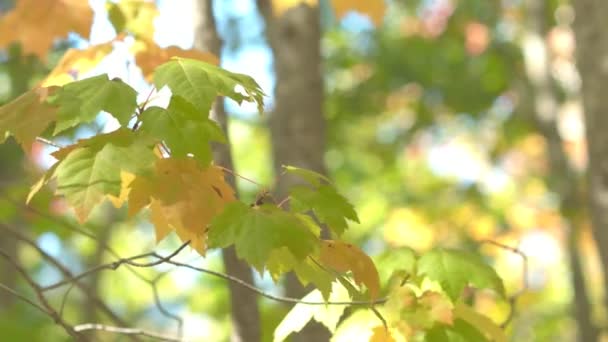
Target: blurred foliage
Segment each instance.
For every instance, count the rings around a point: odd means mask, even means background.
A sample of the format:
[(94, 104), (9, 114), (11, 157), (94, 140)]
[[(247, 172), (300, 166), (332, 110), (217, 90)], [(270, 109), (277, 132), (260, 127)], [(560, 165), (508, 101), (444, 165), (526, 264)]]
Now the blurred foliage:
[[(383, 284), (389, 284), (396, 262), (407, 270), (412, 254), (440, 246), (482, 250), (504, 280), (509, 295), (522, 289), (521, 260), (513, 253), (479, 243), (488, 238), (524, 249), (529, 258), (529, 289), (517, 299), (516, 315), (507, 330), (512, 341), (573, 341), (572, 290), (568, 277), (566, 230), (555, 193), (550, 191), (544, 138), (537, 131), (524, 104), (528, 95), (521, 87), (526, 81), (520, 39), (527, 29), (522, 1), (450, 0), (418, 1), (392, 0), (383, 25), (375, 29), (363, 18), (351, 14), (339, 22), (324, 12), (325, 33), (322, 43), (325, 58), (326, 104), (329, 146), (325, 157), (333, 179), (356, 207), (362, 224), (352, 225), (344, 239), (353, 241), (375, 256)], [(99, 245), (73, 230), (81, 225), (67, 212), (65, 203), (44, 189), (28, 208), (22, 204), (50, 149), (37, 144), (32, 154), (25, 157), (13, 143), (0, 145), (0, 221), (18, 225), (48, 251), (76, 271), (86, 269), (95, 258)], [(201, 340), (227, 340), (229, 329), (227, 289), (223, 280), (177, 269), (158, 281), (163, 303), (172, 312), (185, 313), (186, 333)], [(173, 333), (176, 323), (161, 314), (155, 306), (151, 287), (125, 269), (100, 274), (99, 293), (121, 316), (135, 318), (137, 325)], [(271, 141), (261, 119), (237, 116), (230, 123), (237, 172), (268, 186), (274, 182), (269, 154)], [(39, 83), (74, 40), (56, 43), (47, 63), (22, 54), (17, 44), (0, 53), (0, 104)], [(26, 305), (15, 302), (0, 308), (0, 330), (9, 341), (61, 341), (65, 334), (47, 318)], [(112, 212), (113, 220), (106, 219), (111, 208), (105, 206), (94, 211), (94, 219), (82, 228), (99, 235), (104, 229), (113, 232), (107, 242), (123, 257), (152, 249), (152, 244), (131, 244), (154, 230), (137, 217), (127, 221), (125, 211)], [(262, 32), (251, 32), (244, 23), (258, 20), (255, 13), (226, 15), (218, 18), (220, 27), (225, 27), (228, 53), (236, 58), (239, 51), (263, 44)], [(62, 278), (25, 245), (17, 247), (19, 258), (44, 285)], [(370, 321), (377, 320), (370, 312), (354, 310), (338, 329), (335, 340), (352, 341)], [(581, 240), (589, 285), (593, 290), (592, 304), (602, 296), (597, 260), (589, 237)], [(287, 310), (277, 303), (261, 300), (264, 341), (272, 341), (272, 332)], [(476, 307), (500, 323), (508, 314), (506, 307), (481, 293), (474, 299)], [(64, 309), (65, 318), (81, 321), (87, 305), (83, 297), (73, 288)], [(183, 259), (221, 271), (220, 255), (212, 253), (203, 259), (190, 252)], [(550, 26), (557, 25), (555, 12), (567, 2), (556, 0), (547, 2), (545, 22)], [(254, 199), (260, 187), (239, 178), (239, 186), (245, 199)], [(163, 268), (137, 271), (147, 279), (154, 279)], [(160, 244), (160, 251), (169, 251), (179, 243), (174, 238)], [(571, 141), (573, 163), (580, 158), (579, 141)], [(66, 289), (52, 291), (52, 303), (60, 303)], [(75, 129), (65, 132), (66, 142), (84, 133)], [(259, 285), (270, 289), (269, 275), (257, 279)], [(102, 131), (103, 122), (93, 122), (88, 131)], [(0, 11), (11, 7), (12, 1), (0, 0)], [(595, 308), (596, 321), (607, 315)], [(113, 260), (108, 254), (101, 261)], [(19, 290), (28, 288), (17, 282)]]

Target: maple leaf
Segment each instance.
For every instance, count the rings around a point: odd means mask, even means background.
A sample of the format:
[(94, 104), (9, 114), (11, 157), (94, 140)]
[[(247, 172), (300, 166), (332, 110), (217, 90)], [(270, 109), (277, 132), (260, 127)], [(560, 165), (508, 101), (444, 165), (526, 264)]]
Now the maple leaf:
[(54, 135), (75, 125), (92, 121), (103, 110), (113, 115), (123, 126), (127, 125), (137, 106), (136, 98), (137, 94), (135, 90), (128, 85), (117, 78), (110, 80), (106, 74), (88, 78), (67, 84), (49, 98), (49, 103), (58, 106), (58, 121), (55, 127)]
[(268, 204), (252, 207), (240, 202), (235, 202), (226, 206), (225, 210), (213, 220), (209, 232), (209, 246), (223, 248), (234, 244), (238, 256), (249, 263), (261, 272), (268, 261), (273, 251), (281, 248), (286, 247), (296, 260), (301, 261), (317, 249), (319, 231), (317, 227), (311, 227), (306, 220), (299, 215), (284, 211), (275, 206)]
[(386, 4), (384, 0), (331, 0), (332, 6), (338, 18), (342, 18), (351, 11), (356, 11), (366, 15), (369, 17), (373, 24), (377, 26), (381, 24), (386, 10)]
[(456, 303), (454, 310), (454, 315), (457, 319), (456, 321), (457, 325), (460, 320), (470, 324), (471, 328), (481, 333), (487, 337), (489, 341), (500, 342), (507, 342), (504, 330), (488, 317), (474, 310), (473, 308), (462, 303)]
[(137, 38), (152, 40), (155, 32), (154, 25), (154, 20), (159, 14), (157, 7), (153, 1), (137, 0), (122, 0), (117, 3), (107, 3), (108, 16), (110, 21), (117, 33), (126, 32), (133, 34)]
[[(291, 333), (299, 332), (310, 320), (314, 320), (324, 325), (331, 333), (335, 332), (337, 325), (345, 310), (348, 305), (310, 305), (298, 303), (291, 309), (275, 329), (273, 341), (276, 342), (284, 341)], [(347, 290), (339, 283), (335, 282), (333, 284), (329, 301), (336, 302), (347, 302), (352, 300)], [(313, 290), (301, 299), (303, 301), (314, 302), (318, 302), (322, 301), (322, 295), (319, 290)]]
[(154, 144), (139, 137), (127, 129), (120, 129), (113, 132), (82, 140), (75, 144), (56, 151), (52, 155), (59, 159), (58, 163), (43, 176), (43, 184), (52, 178), (56, 178), (57, 182), (56, 194), (64, 195), (68, 203), (75, 209), (76, 215), (81, 222), (85, 221), (92, 209), (108, 195), (119, 196), (121, 189), (121, 172), (125, 171), (135, 174), (146, 174), (151, 171), (153, 163), (156, 158), (153, 152)]
[(317, 189), (301, 186), (295, 186), (290, 189), (290, 201), (291, 209), (295, 211), (304, 212), (312, 210), (321, 223), (325, 223), (333, 232), (339, 236), (347, 229), (348, 225), (346, 219), (359, 223), (359, 219), (354, 209), (353, 205), (349, 203), (347, 199), (338, 193), (332, 186), (326, 185), (320, 185)]
[(370, 292), (370, 297), (373, 299), (377, 298), (380, 288), (379, 277), (378, 272), (373, 262), (370, 257), (357, 247), (351, 244), (339, 241), (327, 240), (323, 240), (321, 246), (320, 258), (322, 263), (339, 272), (344, 272), (351, 271), (356, 284), (364, 284)]
[(58, 90), (55, 86), (50, 88), (37, 88), (29, 91), (23, 94), (14, 100), (0, 107), (0, 143), (4, 142), (8, 135), (13, 135), (18, 142), (22, 145), (24, 151), (29, 152), (33, 143), (37, 136), (44, 132), (49, 125), (56, 120), (57, 114), (57, 108), (45, 102), (49, 96)]
[(173, 94), (181, 96), (195, 106), (204, 113), (208, 113), (214, 101), (217, 96), (226, 96), (240, 104), (244, 101), (257, 103), (259, 112), (263, 113), (263, 99), (264, 93), (254, 79), (246, 75), (231, 72), (216, 66), (197, 60), (176, 57), (157, 68), (154, 73), (154, 83), (158, 90), (167, 84)]
[(299, 260), (291, 253), (287, 247), (282, 247), (272, 251), (269, 256), (266, 267), (273, 280), (277, 282), (280, 276), (290, 271), (294, 272), (301, 284), (305, 287), (312, 283), (321, 293), (324, 299), (328, 301), (332, 287), (332, 283), (336, 278), (333, 273), (329, 272), (312, 259), (317, 257), (317, 254), (310, 255), (314, 258), (307, 258), (303, 260)]
[(391, 333), (386, 327), (382, 326), (377, 326), (372, 329), (373, 333), (369, 340), (369, 342), (396, 342), (396, 341), (391, 334)]
[(72, 48), (67, 50), (50, 74), (41, 82), (41, 85), (46, 87), (54, 85), (55, 86), (62, 86), (73, 81), (77, 78), (76, 75), (81, 75), (93, 69), (104, 58), (113, 50), (113, 42), (103, 43), (105, 44), (94, 45), (84, 49), (76, 49)]
[(33, 54), (44, 60), (56, 39), (67, 37), (68, 32), (75, 32), (86, 38), (89, 36), (93, 18), (93, 12), (89, 5), (88, 1), (76, 0), (17, 0), (15, 8), (0, 18), (0, 48), (6, 47), (12, 42), (20, 42), (25, 54)]
[(135, 43), (134, 47), (136, 64), (141, 70), (146, 80), (151, 81), (156, 67), (171, 60), (172, 57), (180, 57), (203, 61), (215, 65), (219, 65), (219, 58), (208, 52), (201, 51), (196, 49), (185, 50), (175, 46), (171, 46), (164, 48), (162, 48), (152, 41), (144, 40), (140, 40)]
[(454, 301), (459, 297), (466, 286), (471, 284), (479, 288), (486, 288), (491, 289), (503, 297), (505, 296), (505, 289), (502, 281), (493, 268), (488, 265), (478, 256), (474, 254), (461, 251), (440, 249), (437, 249), (422, 255), (418, 261), (418, 274), (425, 276), (432, 280), (438, 281), (448, 296)]
[[(476, 328), (465, 321), (458, 319), (453, 324), (448, 326), (439, 324), (436, 325), (426, 332), (425, 337), (425, 341), (432, 342), (443, 342), (447, 341), (464, 342), (488, 342), (492, 341), (485, 338)], [(506, 340), (491, 340), (493, 341), (507, 341)]]
[(170, 231), (175, 231), (182, 241), (191, 241), (191, 246), (203, 256), (206, 250), (206, 236), (207, 226), (216, 215), (223, 211), (225, 205), (235, 200), (234, 191), (225, 181), (223, 172), (220, 168), (213, 166), (202, 168), (197, 161), (192, 158), (180, 158), (173, 157), (157, 160), (153, 175), (137, 176), (127, 187), (129, 188), (128, 199), (130, 215), (134, 215), (144, 207), (150, 205), (151, 219), (155, 226), (157, 241), (162, 240)]
[(142, 133), (148, 134), (166, 143), (167, 147), (171, 150), (171, 154), (176, 157), (184, 157), (191, 153), (203, 166), (209, 164), (212, 158), (212, 154), (210, 142), (213, 141), (225, 143), (225, 138), (222, 129), (218, 126), (216, 122), (211, 120), (207, 117), (207, 113), (202, 113), (191, 104), (179, 96), (172, 96), (170, 103), (167, 109), (156, 107), (149, 107), (141, 114), (140, 119), (142, 124), (140, 129)]
[[(338, 18), (342, 18), (351, 11), (356, 11), (368, 16), (374, 25), (378, 25), (382, 22), (386, 9), (386, 5), (384, 0), (331, 0), (331, 4)], [(310, 6), (318, 6), (319, 0), (272, 0), (272, 11), (275, 16), (281, 16), (291, 8), (304, 4)]]

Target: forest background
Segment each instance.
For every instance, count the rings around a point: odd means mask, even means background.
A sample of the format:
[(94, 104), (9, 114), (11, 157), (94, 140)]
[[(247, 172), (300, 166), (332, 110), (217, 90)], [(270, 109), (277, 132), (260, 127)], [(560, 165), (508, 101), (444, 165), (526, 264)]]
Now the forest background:
[[(608, 6), (593, 1), (537, 0), (318, 1), (189, 0), (148, 2), (122, 1), (125, 16), (117, 20), (117, 5), (104, 1), (57, 1), (67, 7), (50, 9), (43, 7), (56, 1), (27, 1), (31, 16), (18, 17), (18, 26), (6, 15), (17, 7), (14, 1), (0, 0), (0, 105), (41, 84), (51, 85), (104, 73), (120, 78), (146, 95), (149, 90), (146, 76), (171, 53), (213, 62), (217, 56), (225, 69), (253, 76), (267, 95), (263, 116), (258, 114), (255, 104), (215, 103), (216, 118), (227, 112), (230, 144), (240, 198), (254, 202), (261, 195), (260, 183), (277, 194), (285, 194), (291, 180), (275, 182), (284, 163), (325, 173), (356, 208), (361, 223), (352, 222), (342, 239), (359, 246), (375, 260), (382, 281), (388, 279), (395, 265), (391, 252), (404, 247), (421, 254), (439, 246), (479, 252), (503, 280), (509, 300), (497, 301), (493, 293), (476, 292), (472, 304), (505, 330), (510, 341), (599, 341), (608, 319), (605, 290), (608, 277), (608, 231), (605, 199), (608, 147), (601, 89), (608, 79), (601, 61), (608, 57), (608, 38), (601, 25), (602, 16), (608, 16)], [(130, 217), (106, 203), (97, 208), (85, 225), (80, 225), (65, 200), (44, 187), (28, 206), (24, 202), (31, 186), (55, 161), (50, 153), (79, 139), (114, 130), (118, 124), (104, 112), (92, 122), (70, 130), (52, 143), (36, 140), (26, 156), (12, 139), (0, 146), (0, 249), (20, 264), (33, 279), (48, 286), (66, 277), (62, 271), (42, 260), (36, 248), (65, 264), (74, 274), (115, 259), (107, 247), (124, 257), (154, 250), (165, 256), (181, 245), (174, 235), (156, 245), (151, 224), (144, 216)], [(206, 341), (272, 339), (275, 329), (291, 308), (283, 303), (256, 296), (217, 277), (163, 266), (130, 273), (125, 269), (96, 273), (85, 279), (85, 295), (72, 288), (51, 294), (66, 317), (81, 317), (83, 322), (100, 322), (107, 318), (93, 301), (101, 300), (128, 320), (126, 326), (172, 336), (178, 326), (184, 339)], [(0, 291), (0, 332), (10, 341), (65, 340), (62, 329), (7, 291)], [(214, 250), (203, 257), (188, 251), (175, 260), (207, 269), (235, 274), (270, 293), (302, 297), (305, 293), (287, 281), (276, 286), (269, 277), (230, 264), (230, 256)], [(352, 340), (352, 336), (369, 336), (378, 319), (369, 313), (349, 315), (333, 334), (334, 340)], [(0, 264), (0, 284), (28, 294), (28, 286), (8, 263)], [(144, 37), (148, 56), (137, 60), (129, 55), (130, 36)], [(311, 325), (295, 338), (307, 340), (327, 333)], [(98, 336), (111, 340), (121, 333), (98, 332)], [(70, 59), (66, 59), (66, 51), (82, 51)], [(174, 44), (184, 50), (160, 50)], [(69, 34), (58, 35), (64, 24), (68, 27)], [(248, 301), (259, 304), (259, 316)], [(116, 36), (122, 29), (131, 35)]]

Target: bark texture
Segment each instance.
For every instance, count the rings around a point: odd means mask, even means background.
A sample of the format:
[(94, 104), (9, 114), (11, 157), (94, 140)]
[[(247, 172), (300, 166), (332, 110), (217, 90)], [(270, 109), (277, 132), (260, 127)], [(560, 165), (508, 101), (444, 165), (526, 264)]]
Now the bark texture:
[[(260, 341), (261, 335), (260, 330), (261, 326), (260, 317), (256, 295), (247, 289), (232, 282), (228, 282), (230, 297), (233, 329), (231, 335), (231, 342), (255, 342)], [(196, 0), (195, 21), (195, 48), (211, 52), (221, 58), (221, 49), (222, 43), (217, 31), (215, 20), (213, 14), (213, 0)], [(251, 268), (245, 263), (237, 258), (235, 250), (231, 247), (223, 250), (223, 257), (226, 273), (253, 285), (253, 276)], [(214, 157), (215, 163), (231, 170), (234, 169), (229, 141), (227, 144), (215, 144), (214, 149)], [(224, 107), (222, 98), (218, 98), (214, 104), (212, 115), (222, 128), (228, 139), (228, 128), (227, 117)], [(227, 180), (236, 191), (235, 178), (231, 175), (227, 175)]]
[[(258, 9), (265, 21), (267, 39), (273, 52), (274, 68), (276, 83), (274, 91), (275, 106), (270, 115), (269, 124), (271, 134), (275, 175), (282, 175), (282, 165), (290, 165), (312, 170), (323, 174), (327, 174), (324, 162), (324, 156), (326, 141), (326, 130), (323, 109), (323, 94), (322, 62), (320, 43), (321, 35), (319, 7), (301, 4), (290, 9), (279, 16), (273, 15), (269, 0), (257, 0)], [(330, 335), (328, 330), (320, 324), (314, 322), (309, 324), (298, 334), (293, 337), (293, 341), (316, 341), (320, 342), (329, 340)], [(288, 296), (300, 298), (307, 292), (291, 274), (287, 278), (286, 291)], [(276, 191), (280, 198), (284, 198), (289, 188), (300, 181), (285, 174), (279, 180)]]
[[(577, 64), (582, 83), (582, 100), (584, 109), (587, 140), (588, 164), (588, 195), (593, 235), (599, 252), (603, 270), (604, 287), (608, 285), (608, 101), (605, 95), (605, 91), (608, 84), (608, 34), (606, 23), (608, 16), (608, 1), (602, 0), (575, 0), (573, 3), (576, 15), (574, 26), (577, 48)], [(605, 309), (608, 309), (608, 294), (604, 299)]]
[[(547, 153), (549, 165), (549, 183), (552, 190), (561, 197), (560, 210), (567, 224), (568, 250), (570, 269), (570, 278), (573, 291), (573, 314), (577, 324), (578, 332), (578, 340), (584, 342), (597, 340), (598, 332), (591, 319), (591, 306), (585, 280), (582, 261), (579, 252), (579, 239), (581, 223), (581, 213), (585, 212), (584, 197), (581, 192), (579, 177), (568, 160), (563, 141), (559, 133), (557, 123), (559, 102), (550, 72), (549, 58), (545, 38), (549, 32), (545, 18), (548, 12), (547, 3), (543, 0), (530, 0), (525, 3), (527, 7), (526, 34), (522, 47), (525, 58), (528, 79), (525, 93), (530, 101), (529, 110), (532, 114), (532, 118), (538, 130), (543, 136), (547, 144)], [(581, 94), (569, 94), (578, 98)]]

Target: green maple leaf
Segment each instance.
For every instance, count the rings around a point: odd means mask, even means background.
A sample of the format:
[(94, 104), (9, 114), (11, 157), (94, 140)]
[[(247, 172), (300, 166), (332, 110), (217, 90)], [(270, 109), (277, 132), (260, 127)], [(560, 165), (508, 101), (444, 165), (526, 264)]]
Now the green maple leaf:
[(317, 187), (325, 183), (331, 184), (331, 181), (325, 176), (319, 173), (309, 170), (287, 165), (282, 166), (286, 173), (297, 176), (303, 179), (312, 185)]
[(417, 256), (413, 249), (406, 247), (402, 247), (389, 250), (374, 258), (374, 260), (378, 268), (381, 284), (390, 284), (393, 279), (397, 278), (400, 283), (409, 277), (415, 275), (416, 269)]
[(174, 59), (156, 68), (154, 75), (154, 84), (159, 89), (167, 84), (173, 94), (181, 96), (205, 113), (209, 112), (214, 101), (217, 96), (227, 96), (240, 104), (244, 101), (257, 103), (259, 113), (263, 113), (263, 99), (264, 93), (254, 79), (246, 75), (231, 72), (216, 66), (198, 60), (174, 57)]
[(140, 118), (142, 122), (141, 131), (165, 142), (170, 149), (173, 156), (177, 157), (186, 156), (190, 153), (203, 165), (207, 165), (212, 159), (212, 154), (210, 142), (215, 141), (225, 143), (225, 137), (220, 127), (213, 121), (208, 118), (206, 112), (204, 115), (191, 104), (179, 96), (172, 96), (171, 101), (167, 109), (156, 107), (150, 107), (143, 112)]
[(106, 74), (73, 82), (65, 85), (53, 96), (48, 100), (52, 104), (58, 106), (58, 121), (54, 133), (54, 135), (68, 128), (94, 120), (100, 111), (105, 111), (113, 115), (123, 126), (127, 125), (137, 106), (136, 98), (137, 94), (135, 90), (117, 78), (110, 80)]
[(421, 256), (418, 261), (417, 266), (418, 275), (425, 276), (440, 283), (447, 295), (454, 301), (459, 297), (466, 286), (471, 284), (480, 289), (491, 289), (503, 297), (505, 296), (505, 289), (502, 281), (493, 268), (488, 265), (477, 255), (461, 251), (440, 249), (436, 249)]
[(347, 229), (348, 225), (346, 219), (359, 223), (359, 219), (353, 205), (349, 203), (347, 199), (341, 195), (331, 186), (323, 184), (314, 189), (303, 186), (295, 186), (290, 189), (290, 203), (292, 211), (301, 212), (312, 210), (316, 216), (321, 222), (326, 224), (333, 232), (339, 236)]
[(4, 141), (9, 134), (14, 136), (16, 140), (20, 143), (25, 151), (29, 151), (36, 137), (43, 133), (50, 124), (56, 120), (56, 114), (57, 108), (46, 103), (47, 97), (59, 88), (54, 87), (49, 88), (40, 88), (31, 90), (25, 93), (14, 100), (0, 107), (0, 144)]
[(153, 152), (153, 144), (125, 129), (121, 129), (111, 133), (96, 136), (92, 138), (80, 141), (76, 144), (55, 152), (55, 155), (62, 159), (48, 172), (52, 172), (51, 177), (42, 177), (47, 181), (53, 177), (57, 180), (57, 194), (64, 195), (69, 204), (74, 208), (80, 221), (84, 221), (92, 209), (103, 200), (106, 195), (119, 196), (121, 189), (121, 171), (126, 171), (133, 174), (146, 174), (151, 171), (156, 158)]
[(223, 212), (213, 220), (208, 235), (208, 246), (224, 248), (234, 244), (238, 256), (246, 261), (261, 271), (267, 263), (272, 252), (283, 247), (287, 248), (297, 261), (301, 261), (318, 248), (318, 230), (313, 231), (309, 224), (299, 216), (282, 210), (273, 205), (264, 205), (257, 207), (250, 207), (240, 202), (234, 202), (227, 205)]

